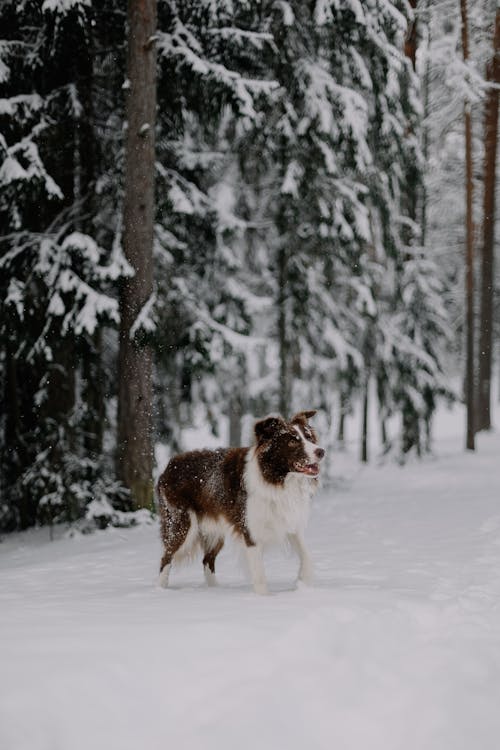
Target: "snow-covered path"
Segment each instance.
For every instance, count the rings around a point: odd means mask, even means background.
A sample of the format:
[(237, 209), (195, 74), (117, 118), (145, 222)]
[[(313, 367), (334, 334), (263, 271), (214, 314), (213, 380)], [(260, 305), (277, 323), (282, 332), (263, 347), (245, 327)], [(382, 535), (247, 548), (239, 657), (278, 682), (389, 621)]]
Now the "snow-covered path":
[(394, 465), (367, 468), (323, 491), (316, 501), (308, 536), (318, 575), (314, 588), (294, 590), (295, 560), (277, 551), (266, 560), (272, 595), (260, 598), (252, 593), (233, 550), (220, 555), (218, 590), (205, 588), (200, 564), (172, 573), (173, 590), (163, 591), (153, 585), (160, 552), (156, 527), (102, 532), (89, 537), (48, 542), (46, 529), (4, 539), (0, 546), (0, 749), (5, 750), (198, 750), (269, 750), (314, 748), (342, 750), (496, 750), (500, 743), (500, 438), (494, 435), (482, 437), (477, 455), (464, 455), (456, 442), (439, 443), (440, 458), (402, 469)]

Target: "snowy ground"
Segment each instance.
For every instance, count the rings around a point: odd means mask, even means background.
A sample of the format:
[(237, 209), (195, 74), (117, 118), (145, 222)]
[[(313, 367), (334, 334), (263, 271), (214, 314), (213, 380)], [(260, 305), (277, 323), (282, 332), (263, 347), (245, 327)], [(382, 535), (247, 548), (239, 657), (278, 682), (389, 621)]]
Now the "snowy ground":
[(233, 550), (221, 553), (219, 569), (220, 588), (213, 590), (204, 587), (200, 564), (173, 573), (173, 590), (163, 591), (153, 585), (160, 552), (157, 527), (101, 532), (92, 536), (48, 542), (46, 530), (16, 535), (0, 543), (0, 749), (7, 750), (156, 750), (176, 749), (266, 750), (322, 748), (348, 750), (497, 750), (500, 730), (500, 436), (481, 436), (477, 455), (465, 455), (461, 449), (462, 415), (442, 423), (435, 458), (403, 469), (393, 465), (361, 469), (344, 457), (339, 458), (339, 480), (317, 497), (308, 536), (318, 575), (314, 588), (294, 590), (295, 561), (279, 551), (268, 556), (267, 567), (272, 594), (264, 598), (253, 595)]

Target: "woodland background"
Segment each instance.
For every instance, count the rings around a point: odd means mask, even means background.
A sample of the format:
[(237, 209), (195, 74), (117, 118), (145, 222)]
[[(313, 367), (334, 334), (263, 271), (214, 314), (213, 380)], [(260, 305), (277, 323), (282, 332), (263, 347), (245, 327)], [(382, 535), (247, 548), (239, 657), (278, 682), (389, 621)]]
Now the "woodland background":
[(493, 0), (319, 0), (315, 2), (232, 0), (130, 0), (128, 10), (117, 0), (4, 0), (0, 6), (0, 306), (0, 531), (26, 528), (37, 523), (78, 522), (83, 528), (135, 522), (138, 508), (152, 508), (153, 445), (160, 442), (173, 451), (184, 448), (183, 430), (208, 424), (214, 433), (239, 445), (245, 419), (277, 410), (288, 415), (301, 408), (318, 407), (317, 425), (329, 450), (342, 448), (348, 416), (361, 404), (360, 460), (368, 461), (366, 435), (370, 400), (375, 400), (384, 455), (402, 462), (431, 450), (432, 419), (438, 399), (465, 399), (469, 409), (465, 444), (472, 450), (477, 429), (490, 429), (491, 378), (499, 341), (498, 279), (493, 267), (500, 37), (500, 12)]

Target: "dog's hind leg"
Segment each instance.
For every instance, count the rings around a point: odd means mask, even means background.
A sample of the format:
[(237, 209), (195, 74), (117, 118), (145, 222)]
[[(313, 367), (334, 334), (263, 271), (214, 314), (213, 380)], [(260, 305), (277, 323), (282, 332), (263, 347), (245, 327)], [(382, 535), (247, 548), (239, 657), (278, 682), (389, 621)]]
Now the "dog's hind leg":
[(300, 563), (299, 574), (298, 576), (299, 580), (307, 584), (311, 584), (314, 577), (312, 562), (306, 547), (302, 534), (299, 532), (289, 534), (288, 538), (292, 547), (299, 557)]
[(170, 570), (171, 568), (171, 555), (165, 553), (161, 561), (160, 569), (160, 573), (158, 581), (159, 586), (163, 588), (168, 588)]
[(159, 585), (164, 588), (167, 588), (172, 561), (174, 557), (182, 548), (186, 541), (192, 525), (192, 520), (188, 511), (183, 509), (172, 508), (165, 504), (161, 509), (161, 535), (164, 546), (164, 553), (161, 560), (160, 567)]
[(216, 557), (221, 550), (224, 544), (224, 539), (222, 538), (210, 542), (202, 537), (202, 544), (204, 552), (203, 565), (205, 579), (208, 586), (215, 586), (217, 582), (215, 574), (215, 561)]

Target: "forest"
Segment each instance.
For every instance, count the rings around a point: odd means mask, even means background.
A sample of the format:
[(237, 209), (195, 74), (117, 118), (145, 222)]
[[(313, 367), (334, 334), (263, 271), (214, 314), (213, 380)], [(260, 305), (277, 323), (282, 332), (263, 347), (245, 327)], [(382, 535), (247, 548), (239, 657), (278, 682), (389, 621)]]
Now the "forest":
[(241, 445), (248, 420), (273, 412), (289, 415), (305, 407), (318, 409), (317, 424), (327, 451), (339, 451), (355, 432), (360, 462), (372, 460), (367, 442), (368, 420), (380, 436), (380, 457), (403, 464), (432, 450), (432, 419), (440, 401), (466, 403), (463, 446), (473, 451), (477, 432), (491, 429), (492, 382), (499, 342), (498, 274), (495, 270), (495, 202), (500, 64), (500, 11), (492, 0), (148, 0), (67, 0), (2, 0), (0, 12), (0, 533), (43, 524), (78, 523), (82, 529), (130, 524), (154, 507), (154, 454), (159, 443), (170, 453), (187, 448), (184, 431), (205, 426), (223, 443)]

